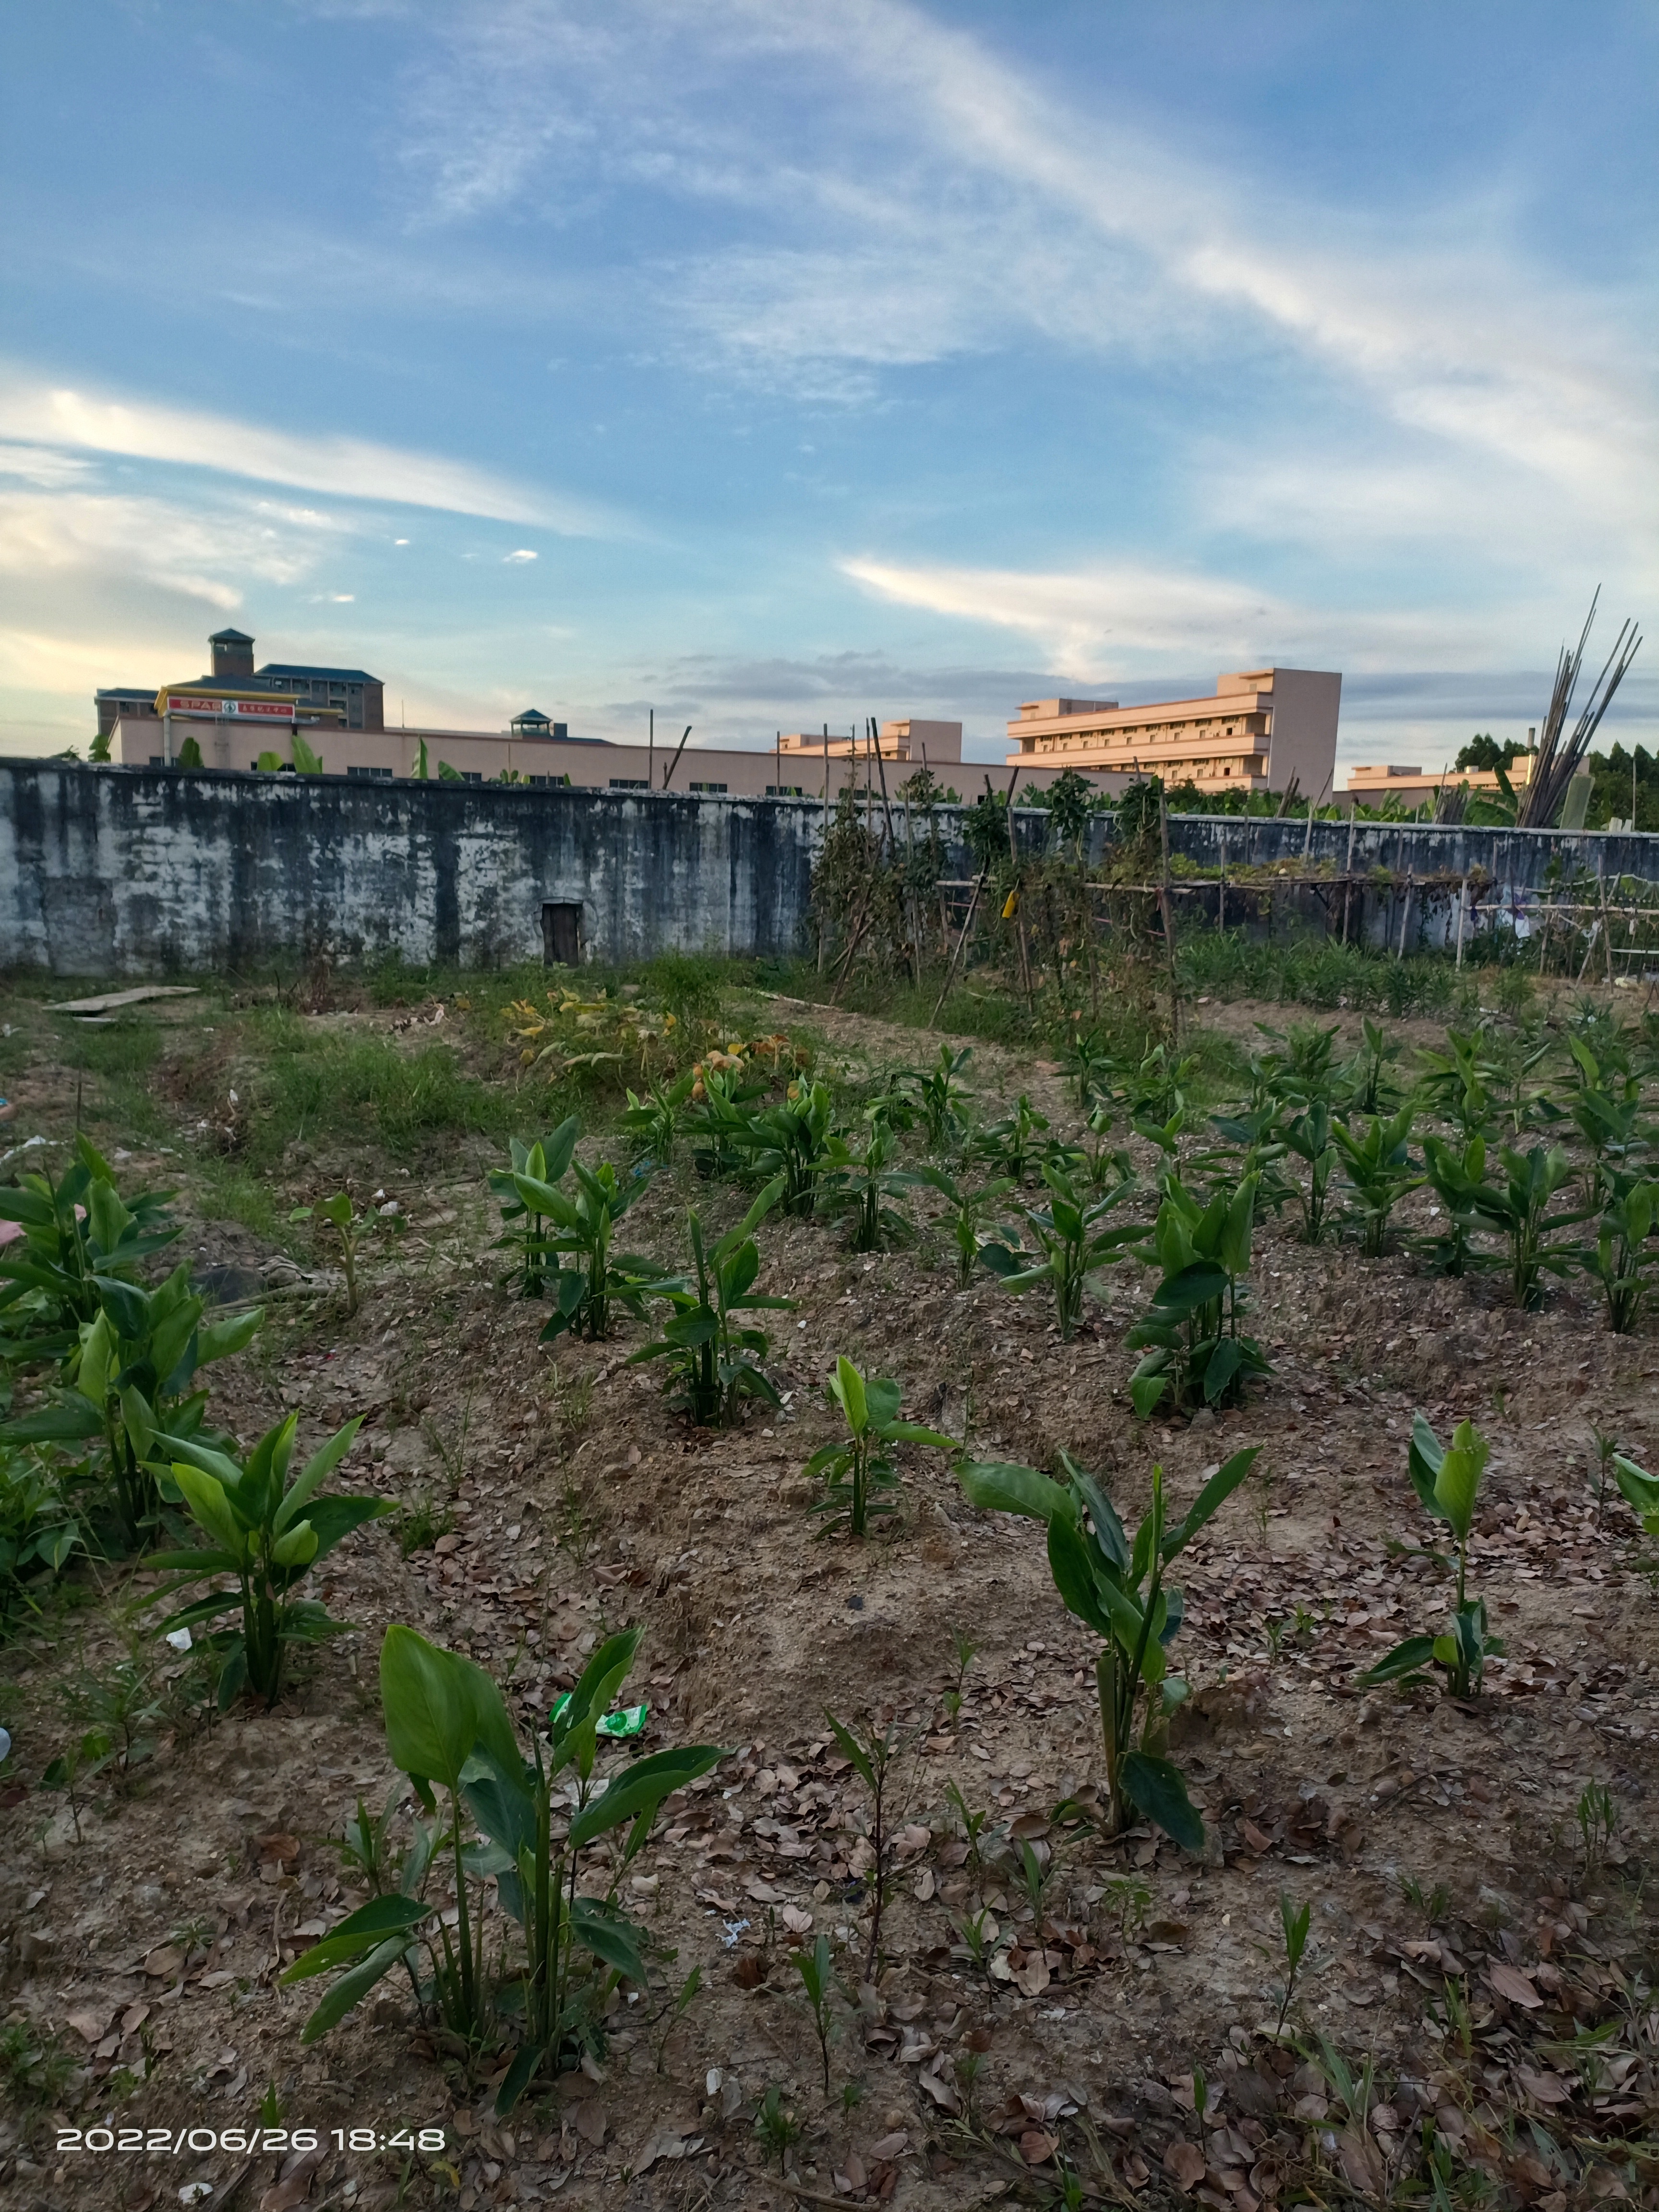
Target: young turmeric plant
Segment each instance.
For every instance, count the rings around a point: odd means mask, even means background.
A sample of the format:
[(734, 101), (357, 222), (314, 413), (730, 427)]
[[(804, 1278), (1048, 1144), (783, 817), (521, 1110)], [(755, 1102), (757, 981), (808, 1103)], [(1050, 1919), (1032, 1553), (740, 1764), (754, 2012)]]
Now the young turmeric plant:
[(913, 1442), (946, 1450), (957, 1449), (954, 1440), (937, 1431), (899, 1419), (901, 1389), (892, 1378), (866, 1376), (842, 1354), (825, 1389), (843, 1415), (847, 1434), (820, 1447), (805, 1464), (805, 1475), (825, 1480), (825, 1496), (813, 1510), (829, 1516), (827, 1527), (845, 1523), (850, 1534), (861, 1540), (867, 1533), (869, 1520), (893, 1510), (884, 1493), (896, 1484), (893, 1466), (882, 1448), (891, 1443)]
[(1459, 1423), (1449, 1447), (1443, 1446), (1420, 1411), (1415, 1416), (1407, 1460), (1412, 1483), (1425, 1510), (1450, 1527), (1456, 1543), (1456, 1581), (1454, 1612), (1449, 1628), (1438, 1635), (1419, 1635), (1398, 1644), (1361, 1679), (1368, 1684), (1426, 1679), (1424, 1670), (1431, 1666), (1441, 1671), (1450, 1695), (1465, 1698), (1480, 1694), (1486, 1658), (1503, 1653), (1503, 1639), (1488, 1634), (1486, 1601), (1468, 1596), (1467, 1577), (1468, 1540), (1481, 1478), (1491, 1447), (1469, 1421)]
[(1169, 1650), (1185, 1615), (1182, 1593), (1164, 1583), (1164, 1571), (1247, 1478), (1261, 1449), (1249, 1446), (1230, 1457), (1204, 1486), (1184, 1516), (1172, 1524), (1167, 1521), (1162, 1468), (1153, 1469), (1152, 1507), (1130, 1541), (1115, 1509), (1097, 1478), (1061, 1452), (1062, 1485), (1027, 1465), (966, 1462), (957, 1470), (969, 1499), (980, 1509), (1014, 1511), (1046, 1522), (1050, 1572), (1063, 1604), (1103, 1639), (1095, 1670), (1109, 1796), (1109, 1831), (1116, 1835), (1144, 1814), (1194, 1854), (1204, 1848), (1205, 1830), (1180, 1771), (1166, 1755), (1170, 1717), (1187, 1695), (1187, 1683), (1170, 1671)]

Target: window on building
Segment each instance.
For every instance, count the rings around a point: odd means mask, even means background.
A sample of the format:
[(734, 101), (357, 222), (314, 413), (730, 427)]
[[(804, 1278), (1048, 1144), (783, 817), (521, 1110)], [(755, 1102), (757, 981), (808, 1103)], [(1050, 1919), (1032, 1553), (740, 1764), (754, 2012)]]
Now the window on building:
[(728, 787), (726, 782), (694, 781), (690, 784), (690, 792), (713, 795), (727, 793)]
[(609, 779), (609, 788), (615, 790), (627, 790), (650, 789), (649, 779), (612, 778)]
[(349, 779), (377, 781), (393, 781), (393, 770), (387, 767), (367, 766), (348, 766), (346, 773)]
[(765, 787), (765, 795), (773, 798), (800, 798), (805, 795), (804, 787), (798, 786), (769, 785)]
[(484, 780), (483, 773), (479, 771), (462, 771), (460, 779), (465, 783), (481, 786)]

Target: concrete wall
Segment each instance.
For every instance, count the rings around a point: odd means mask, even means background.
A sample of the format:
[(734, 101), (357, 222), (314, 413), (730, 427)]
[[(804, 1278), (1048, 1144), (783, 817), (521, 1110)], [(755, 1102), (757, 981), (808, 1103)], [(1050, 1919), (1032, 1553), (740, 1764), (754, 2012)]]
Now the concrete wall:
[[(824, 817), (817, 803), (411, 782), (384, 783), (140, 769), (102, 770), (52, 762), (0, 761), (0, 964), (73, 975), (156, 973), (296, 957), (372, 958), (384, 953), (482, 967), (541, 957), (545, 903), (580, 903), (586, 951), (605, 959), (642, 957), (665, 948), (741, 953), (788, 953), (805, 942), (811, 877)], [(1361, 825), (1316, 823), (1310, 854), (1337, 867), (1447, 878), (1483, 870), (1493, 885), (1480, 902), (1488, 914), (1538, 892), (1553, 859), (1573, 872), (1659, 878), (1659, 836)], [(1308, 832), (1301, 822), (1176, 816), (1170, 823), (1172, 849), (1207, 867), (1300, 860)], [(1354, 904), (1350, 935), (1396, 933), (1401, 893), (1385, 886)], [(1417, 898), (1412, 941), (1438, 941), (1450, 908), (1444, 896)], [(969, 872), (951, 810), (941, 810), (948, 877)], [(1047, 815), (1022, 810), (1015, 817), (1021, 847), (1039, 851), (1047, 837)], [(1097, 855), (1111, 835), (1105, 820), (1095, 830)], [(1230, 923), (1245, 918), (1243, 898), (1229, 907)], [(1331, 920), (1310, 899), (1309, 921)]]
[(544, 903), (580, 902), (586, 947), (600, 957), (634, 957), (666, 948), (763, 953), (793, 950), (805, 911), (821, 814), (812, 804), (411, 783), (382, 784), (155, 770), (105, 771), (42, 762), (0, 763), (0, 965), (33, 967), (67, 975), (131, 974), (251, 964), (278, 956), (361, 958), (396, 951), (407, 959), (483, 966), (542, 957)]

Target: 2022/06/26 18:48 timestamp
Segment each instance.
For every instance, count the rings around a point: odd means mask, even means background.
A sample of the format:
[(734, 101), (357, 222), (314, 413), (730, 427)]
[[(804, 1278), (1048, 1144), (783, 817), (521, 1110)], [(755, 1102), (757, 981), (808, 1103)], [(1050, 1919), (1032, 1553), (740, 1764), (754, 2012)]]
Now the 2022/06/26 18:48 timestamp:
[(343, 2153), (441, 2153), (447, 2148), (447, 2130), (441, 2126), (380, 2130), (368, 2127), (325, 2129), (267, 2127), (214, 2129), (207, 2127), (150, 2128), (94, 2126), (87, 2129), (65, 2127), (57, 2130), (57, 2151), (61, 2154), (80, 2152), (179, 2155), (217, 2150), (258, 2156), (316, 2150), (325, 2146)]

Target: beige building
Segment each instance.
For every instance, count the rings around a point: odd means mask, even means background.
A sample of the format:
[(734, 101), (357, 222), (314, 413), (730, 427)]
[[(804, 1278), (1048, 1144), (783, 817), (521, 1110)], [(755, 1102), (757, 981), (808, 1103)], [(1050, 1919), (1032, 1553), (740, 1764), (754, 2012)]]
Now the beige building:
[[(1377, 810), (1391, 797), (1410, 810), (1437, 800), (1442, 790), (1466, 787), (1474, 793), (1499, 797), (1502, 790), (1495, 770), (1442, 769), (1427, 774), (1417, 764), (1389, 764), (1358, 765), (1349, 770), (1347, 784), (1338, 798)], [(1538, 757), (1530, 752), (1516, 755), (1505, 772), (1512, 789), (1518, 793), (1528, 784)]]
[(1204, 792), (1286, 790), (1294, 776), (1300, 796), (1321, 800), (1333, 789), (1341, 679), (1339, 673), (1273, 667), (1222, 675), (1214, 696), (1121, 708), (1115, 701), (1051, 699), (1025, 702), (1007, 731), (1015, 750), (1006, 762), (1047, 771), (1046, 781), (1069, 766), (1116, 792), (1137, 776), (1157, 775), (1170, 786), (1190, 781)]

